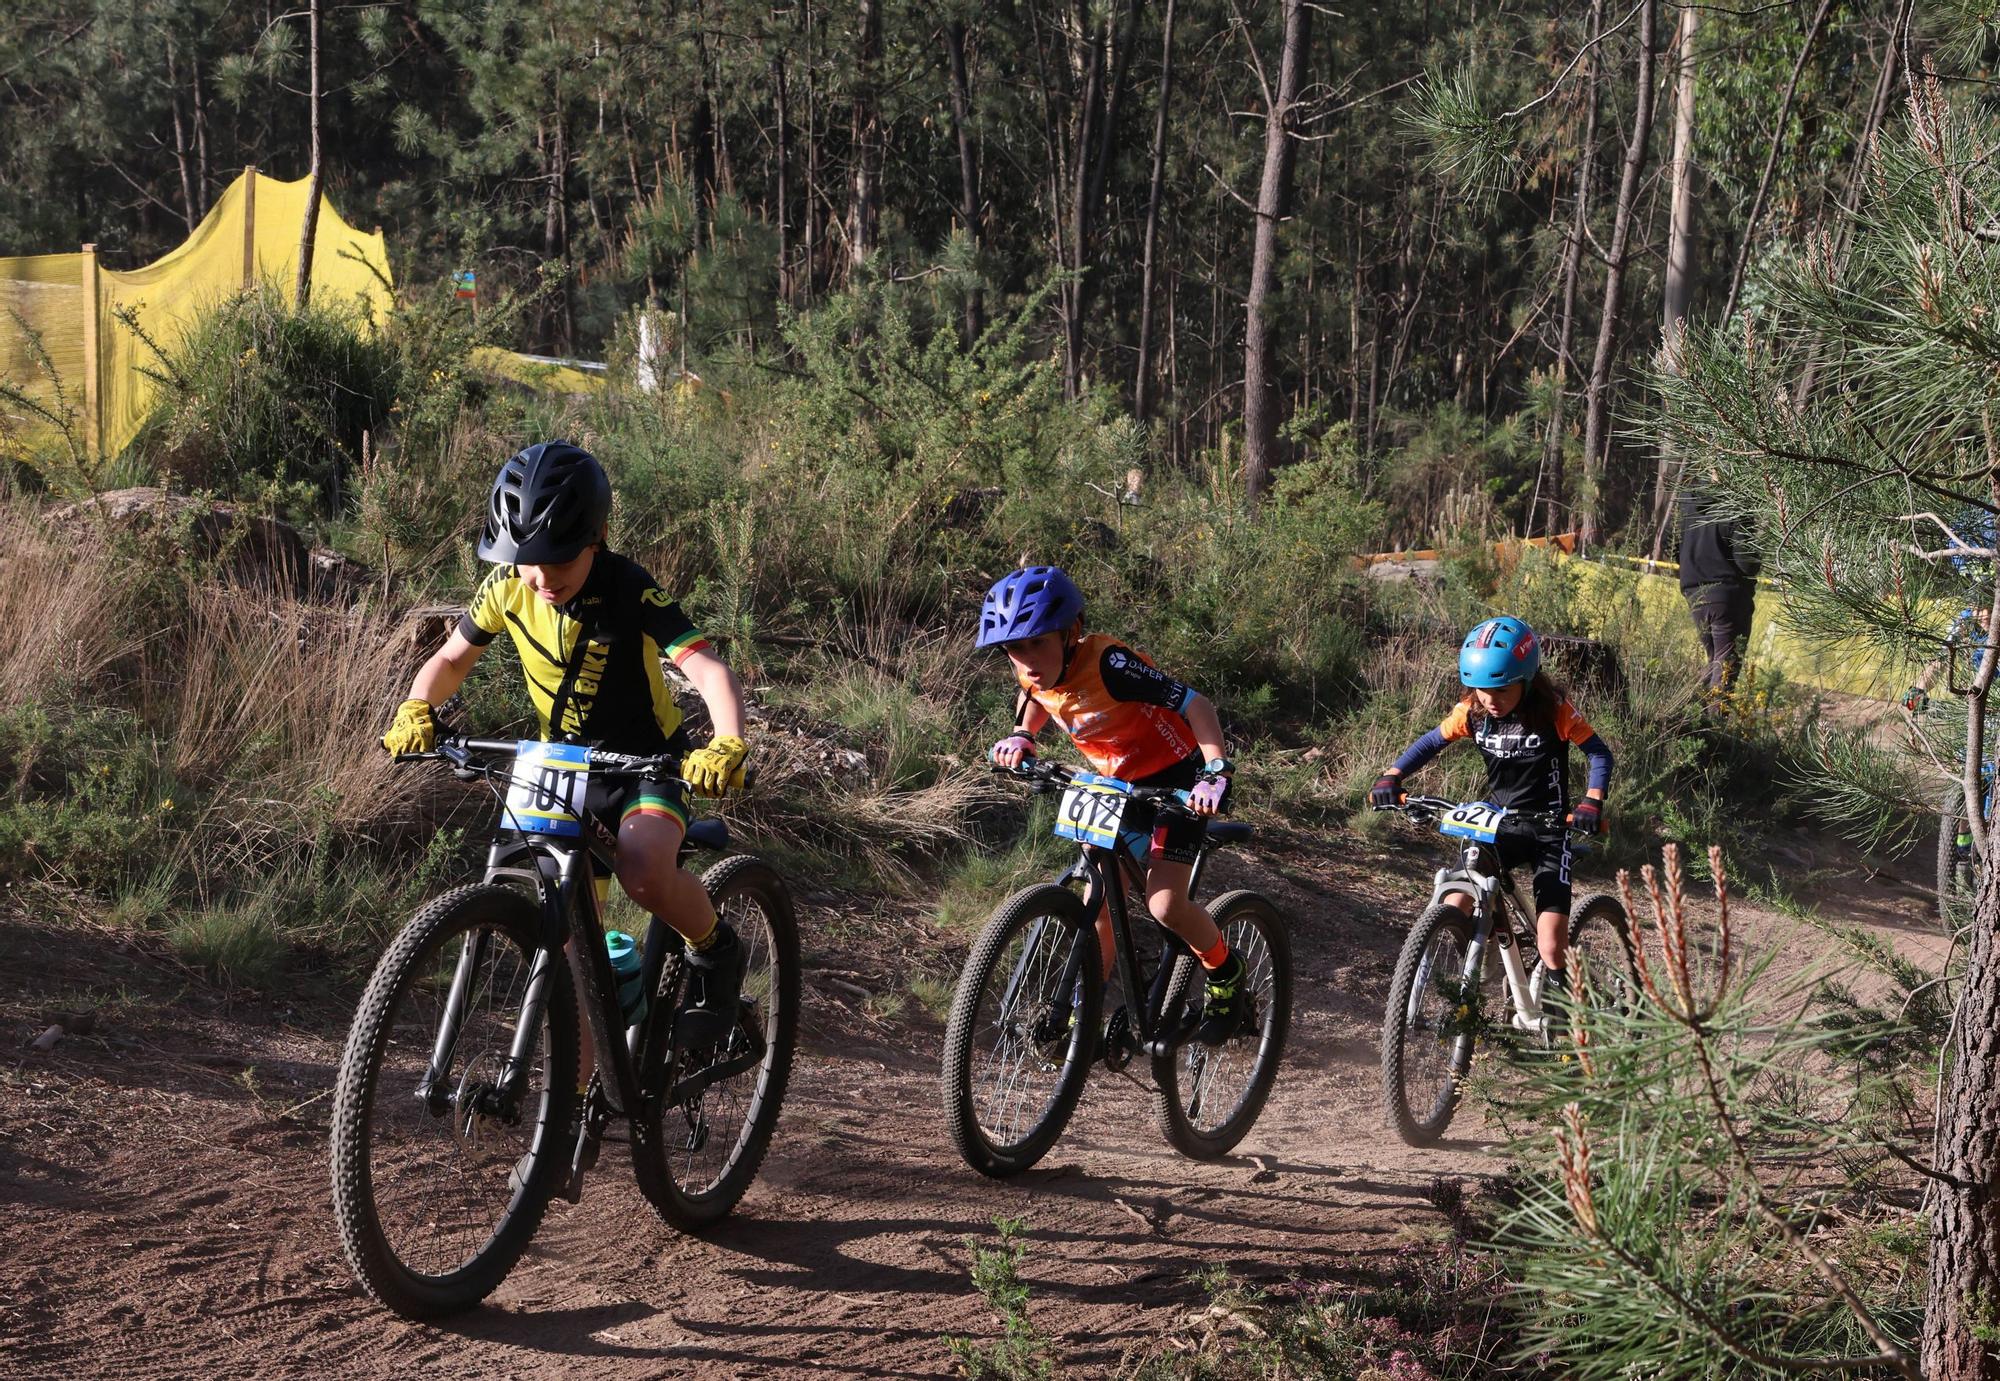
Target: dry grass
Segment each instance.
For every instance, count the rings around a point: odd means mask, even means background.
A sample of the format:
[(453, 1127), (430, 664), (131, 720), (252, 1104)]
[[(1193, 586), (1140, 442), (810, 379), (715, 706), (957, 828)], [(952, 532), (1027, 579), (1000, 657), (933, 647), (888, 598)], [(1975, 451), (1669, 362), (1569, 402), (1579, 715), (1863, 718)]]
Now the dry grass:
[(82, 696), (95, 689), (117, 663), (137, 653), (141, 640), (130, 631), (139, 592), (123, 574), (102, 533), (79, 529), (55, 531), (21, 509), (0, 510), (0, 627), (7, 629), (8, 655), (0, 661), (0, 706), (15, 706), (37, 698)]

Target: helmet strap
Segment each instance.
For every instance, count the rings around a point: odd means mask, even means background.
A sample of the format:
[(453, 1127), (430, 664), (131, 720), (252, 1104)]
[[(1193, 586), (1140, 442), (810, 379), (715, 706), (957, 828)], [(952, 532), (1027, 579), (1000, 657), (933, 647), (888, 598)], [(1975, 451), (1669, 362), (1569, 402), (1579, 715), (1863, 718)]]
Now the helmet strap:
[(1058, 679), (1058, 683), (1066, 681), (1071, 668), (1073, 657), (1082, 640), (1080, 620), (1072, 622), (1069, 629), (1065, 630), (1062, 667)]

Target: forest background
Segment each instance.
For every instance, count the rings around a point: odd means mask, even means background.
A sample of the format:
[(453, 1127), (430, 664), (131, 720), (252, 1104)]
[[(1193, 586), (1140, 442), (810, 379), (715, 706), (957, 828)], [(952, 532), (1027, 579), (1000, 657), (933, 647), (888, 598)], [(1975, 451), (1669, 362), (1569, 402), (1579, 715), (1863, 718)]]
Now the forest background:
[[(1699, 696), (1689, 630), (1552, 560), (1493, 561), (1491, 538), (1577, 530), (1592, 548), (1670, 554), (1682, 468), (1719, 464), (1729, 505), (1767, 519), (1802, 629), (1921, 662), (1943, 643), (1925, 609), (1974, 603), (1983, 574), (1910, 555), (1910, 486), (1935, 496), (1947, 522), (1990, 509), (1995, 284), (1990, 157), (1991, 16), (1974, 6), (1498, 4), (1331, 9), (1301, 0), (617, 7), (563, 3), (179, 4), (15, 5), (0, 32), (0, 250), (60, 253), (92, 240), (109, 267), (140, 266), (182, 240), (241, 167), (316, 179), (351, 223), (384, 227), (402, 295), (382, 321), (269, 284), (151, 350), (162, 402), (126, 453), (91, 455), (67, 392), (30, 440), (0, 379), (0, 560), (48, 578), (0, 582), (0, 624), (18, 632), (0, 681), (0, 874), (143, 933), (230, 985), (363, 972), (409, 906), (463, 868), (483, 804), (362, 753), (474, 566), (467, 540), (496, 461), (530, 439), (566, 434), (604, 455), (619, 487), (613, 538), (677, 590), (753, 687), (764, 788), (740, 815), (789, 872), (892, 909), (913, 897), (961, 935), (1046, 854), (974, 764), (1009, 691), (963, 644), (977, 592), (1024, 556), (1070, 566), (1102, 619), (1215, 696), (1244, 761), (1245, 809), (1280, 826), (1349, 830), (1374, 770), (1445, 707), (1457, 632), (1501, 607), (1550, 632), (1597, 634), (1558, 662), (1620, 755), (1614, 860), (1719, 840), (1783, 897), (1762, 848), (1778, 830), (1835, 826), (1881, 857), (1908, 850), (1959, 761), (1978, 762), (1990, 665), (1966, 684), (1968, 709), (1891, 750), (1784, 684), (1750, 684), (1718, 713)], [(1888, 1005), (1832, 990), (1773, 1046), (1748, 999), (1685, 1023), (1663, 1009), (1592, 1101), (1602, 1168), (1677, 1156), (1674, 1176), (1600, 1174), (1604, 1229), (1544, 1174), (1516, 1205), (1510, 1279), (1539, 1279), (1537, 1336), (1569, 1375), (1676, 1357), (1692, 1376), (1836, 1354), (1885, 1372), (1994, 1376), (2000, 1233), (1976, 1210), (1943, 1215), (1933, 1240), (1909, 1228), (1926, 1202), (1970, 1203), (2000, 1143), (1989, 1078), (2000, 1008), (1989, 886), (1958, 970), (1932, 975), (1869, 953)], [(1798, 1249), (1744, 1144), (1843, 1167), (1832, 1259)], [(473, 354), (485, 344), (609, 361), (604, 389), (562, 397), (487, 376)], [(1436, 582), (1390, 589), (1355, 575), (1356, 553), (1423, 544), (1448, 552)], [(1693, 1053), (1730, 1022), (1751, 1062), (1728, 1098), (1689, 1083)], [(476, 679), (462, 713), (484, 728), (521, 721), (525, 701), (502, 667)], [(143, 484), (177, 492), (135, 524), (62, 503)], [(929, 955), (890, 997), (913, 1013), (942, 1005), (954, 955)], [(1853, 1086), (1771, 1102), (1768, 1057)], [(634, 355), (645, 311), (680, 381), (647, 390)], [(1545, 1171), (1560, 1079), (1521, 1144)], [(1965, 972), (1980, 1006), (1955, 1024), (1946, 994)], [(474, 270), (477, 310), (451, 285)]]

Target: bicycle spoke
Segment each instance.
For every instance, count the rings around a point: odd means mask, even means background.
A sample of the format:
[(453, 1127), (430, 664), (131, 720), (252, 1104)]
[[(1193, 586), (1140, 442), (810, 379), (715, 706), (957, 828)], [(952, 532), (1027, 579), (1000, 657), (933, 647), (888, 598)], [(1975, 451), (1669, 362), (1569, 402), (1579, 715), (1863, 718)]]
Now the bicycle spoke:
[[(1069, 1014), (1069, 994), (1058, 992), (1066, 963), (1061, 940), (1068, 932), (1052, 922), (1025, 925), (1020, 941), (1008, 948), (994, 972), (994, 986), (981, 996), (976, 1058), (972, 1074), (977, 1120), (982, 1130), (997, 1143), (1012, 1145), (1040, 1120), (1056, 1089), (1062, 1061), (1047, 1059), (1040, 1046), (1058, 1039), (1066, 1051), (1072, 1036), (1066, 1024), (1058, 1035), (1042, 1031)], [(1011, 982), (1013, 1003), (1000, 1008)], [(989, 995), (994, 1009), (986, 1015)]]
[(433, 1056), (461, 952), (477, 932), (462, 934), (411, 984), (395, 1014), (376, 1084), (369, 1159), (382, 1235), (399, 1261), (419, 1275), (445, 1276), (477, 1256), (494, 1235), (515, 1194), (509, 1176), (533, 1142), (549, 1077), (542, 1055), (547, 1043), (538, 1040), (511, 1117), (499, 1105), (498, 1095), (527, 987), (528, 959), (503, 935), (486, 931), (482, 963), (468, 976), (457, 1038), (435, 1086), (444, 1106), (437, 1113), (417, 1094)]

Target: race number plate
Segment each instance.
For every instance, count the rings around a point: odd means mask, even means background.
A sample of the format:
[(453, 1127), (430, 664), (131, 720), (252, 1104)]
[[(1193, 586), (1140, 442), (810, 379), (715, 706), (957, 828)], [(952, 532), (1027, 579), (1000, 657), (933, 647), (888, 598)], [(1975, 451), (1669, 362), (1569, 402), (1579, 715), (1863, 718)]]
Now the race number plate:
[(1064, 791), (1060, 800), (1054, 832), (1056, 836), (1086, 844), (1109, 848), (1115, 846), (1122, 815), (1130, 799), (1125, 793), (1099, 785), (1073, 784)]
[(509, 829), (559, 836), (579, 836), (588, 778), (588, 747), (524, 740), (519, 741), (504, 812)]
[(1458, 806), (1443, 815), (1439, 822), (1440, 833), (1488, 843), (1495, 842), (1501, 820), (1509, 813), (1505, 810), (1483, 802), (1476, 802)]

